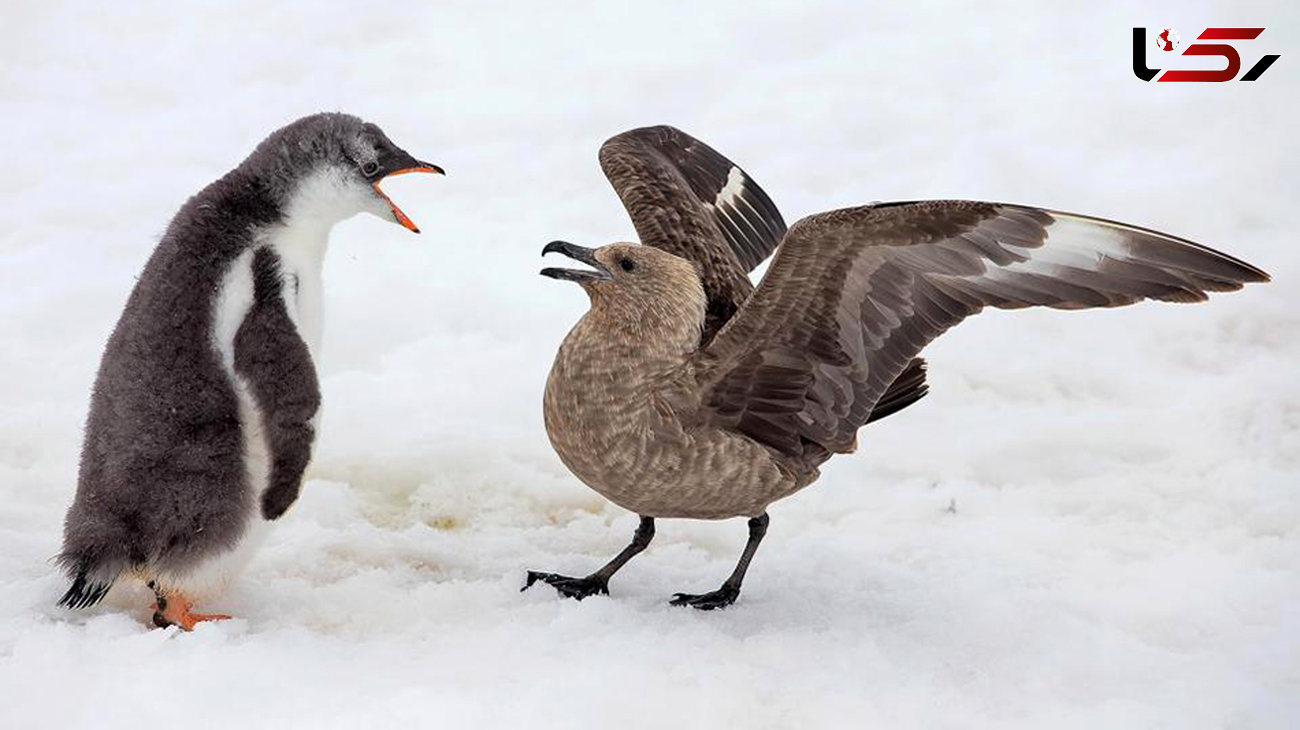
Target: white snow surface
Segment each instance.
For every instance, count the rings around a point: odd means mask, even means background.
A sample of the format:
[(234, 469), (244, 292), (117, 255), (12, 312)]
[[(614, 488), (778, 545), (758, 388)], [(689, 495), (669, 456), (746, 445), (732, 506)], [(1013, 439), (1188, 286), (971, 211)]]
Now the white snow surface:
[[(7, 145), (0, 203), (0, 727), (490, 727), (1283, 728), (1300, 726), (1300, 258), (1293, 224), (1300, 187), (1296, 128), (1300, 11), (1295, 3), (994, 4), (626, 3), (263, 3), (240, 0), (220, 3), (9, 3), (0, 27), (0, 113)], [(571, 477), (549, 448), (541, 421), (541, 389), (556, 346), (587, 305), (578, 288), (537, 276), (540, 247), (556, 237), (591, 246), (635, 235), (595, 160), (601, 141), (629, 127), (668, 122), (699, 136), (747, 169), (792, 222), (809, 213), (877, 200), (955, 197), (1019, 202), (1108, 217), (1189, 237), (1262, 266), (1276, 281), (1194, 306), (1147, 303), (1116, 311), (983, 313), (929, 347), (931, 396), (862, 432), (860, 452), (831, 461), (818, 484), (772, 508), (772, 523), (737, 606), (710, 614), (667, 606), (672, 592), (711, 590), (728, 574), (744, 541), (744, 522), (661, 521), (655, 544), (611, 581), (612, 596), (572, 603), (545, 585), (520, 593), (525, 568), (585, 573), (623, 547), (637, 522)], [(199, 608), (238, 616), (188, 634), (148, 628), (145, 593), (119, 590), (105, 605), (78, 614), (53, 607), (66, 584), (51, 563), (75, 485), (81, 432), (99, 354), (145, 258), (180, 203), (238, 162), (273, 128), (316, 110), (347, 110), (380, 124), (399, 145), (448, 169), (448, 177), (404, 176), (385, 185), (424, 235), (364, 215), (337, 227), (326, 261), (322, 436), (301, 497), (223, 599)], [(1240, 43), (1245, 67), (1265, 51), (1282, 58), (1256, 83), (1144, 84), (1130, 73), (1130, 27), (1176, 27), (1187, 44), (1207, 25), (1267, 25), (1259, 40)], [(1151, 66), (1179, 63), (1150, 44)]]

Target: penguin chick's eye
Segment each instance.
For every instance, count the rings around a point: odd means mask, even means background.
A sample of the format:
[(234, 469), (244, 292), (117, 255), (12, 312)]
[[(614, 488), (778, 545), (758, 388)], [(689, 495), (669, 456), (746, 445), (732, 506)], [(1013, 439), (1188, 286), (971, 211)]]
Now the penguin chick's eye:
[(374, 161), (368, 161), (363, 164), (361, 168), (362, 172), (368, 177), (373, 175), (378, 171), (379, 167), (378, 163)]
[(632, 260), (628, 258), (624, 258), (619, 261), (619, 265), (621, 269), (627, 272), (630, 272), (636, 269), (636, 263)]

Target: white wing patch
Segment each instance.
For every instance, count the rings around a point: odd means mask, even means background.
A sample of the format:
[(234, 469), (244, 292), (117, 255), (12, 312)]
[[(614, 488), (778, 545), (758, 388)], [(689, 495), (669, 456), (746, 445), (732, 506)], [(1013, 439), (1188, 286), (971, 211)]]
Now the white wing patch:
[(716, 210), (728, 206), (735, 207), (737, 200), (741, 198), (744, 191), (745, 177), (739, 167), (731, 166), (726, 183), (716, 196), (713, 206)]
[(1105, 258), (1128, 259), (1130, 252), (1123, 227), (1102, 225), (1095, 221), (1077, 219), (1053, 214), (1056, 221), (1046, 227), (1047, 238), (1039, 248), (1024, 248), (1003, 244), (1004, 248), (1025, 259), (1002, 267), (1008, 272), (1052, 275), (1063, 269), (1098, 271)]
[[(745, 196), (745, 185), (746, 179), (739, 167), (731, 166), (726, 183), (715, 198), (715, 202), (707, 206), (727, 221), (738, 234), (746, 237), (759, 235), (757, 227), (750, 219), (761, 220), (762, 216), (754, 208)], [(725, 235), (735, 235), (724, 231)]]

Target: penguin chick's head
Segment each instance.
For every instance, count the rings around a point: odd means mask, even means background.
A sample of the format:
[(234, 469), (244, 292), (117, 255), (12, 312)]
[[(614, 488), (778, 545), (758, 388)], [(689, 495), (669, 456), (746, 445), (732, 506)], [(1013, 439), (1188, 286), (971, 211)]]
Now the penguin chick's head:
[(368, 212), (393, 221), (418, 234), (419, 228), (379, 187), (387, 177), (416, 172), (446, 174), (439, 166), (415, 158), (392, 142), (378, 126), (350, 115), (339, 113), (318, 113), (298, 120), (272, 133), (254, 152), (244, 164), (269, 182), (290, 212), (325, 217), (331, 224), (360, 212)]
[(591, 267), (587, 269), (545, 268), (539, 273), (550, 278), (577, 282), (587, 291), (592, 303), (592, 310), (624, 320), (638, 328), (642, 325), (654, 327), (669, 323), (675, 328), (681, 325), (694, 328), (697, 337), (705, 315), (706, 298), (699, 275), (690, 261), (653, 247), (629, 243), (614, 243), (593, 250), (562, 241), (553, 241), (543, 248), (542, 254), (557, 252)]

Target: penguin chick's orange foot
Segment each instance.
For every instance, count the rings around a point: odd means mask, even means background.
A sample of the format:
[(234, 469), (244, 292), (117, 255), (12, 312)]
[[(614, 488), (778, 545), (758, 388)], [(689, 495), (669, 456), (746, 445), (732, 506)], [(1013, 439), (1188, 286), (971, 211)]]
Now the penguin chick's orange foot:
[(186, 631), (192, 631), (198, 622), (230, 620), (232, 616), (224, 614), (191, 613), (192, 602), (178, 596), (168, 598), (158, 595), (157, 602), (152, 605), (154, 612), (152, 620), (158, 628), (166, 628), (170, 626), (177, 626)]

